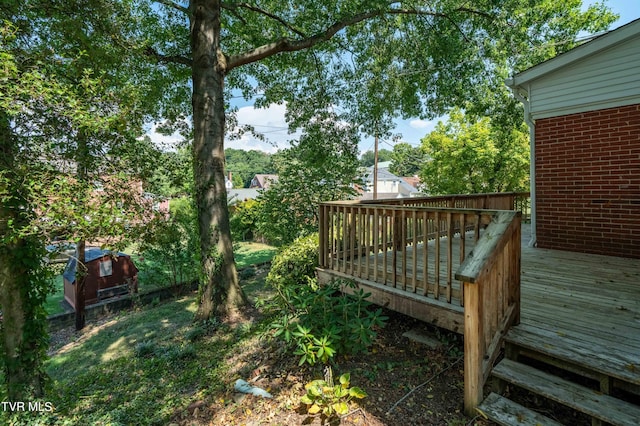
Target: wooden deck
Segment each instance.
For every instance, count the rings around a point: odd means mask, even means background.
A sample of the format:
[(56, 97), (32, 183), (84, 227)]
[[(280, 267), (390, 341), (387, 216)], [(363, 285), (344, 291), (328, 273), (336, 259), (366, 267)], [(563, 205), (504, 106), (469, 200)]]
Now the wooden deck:
[[(640, 260), (527, 247), (530, 237), (530, 224), (522, 224), (521, 253), (521, 323), (510, 335), (525, 346), (533, 345), (550, 356), (565, 360), (582, 359), (610, 377), (640, 386)], [(463, 310), (460, 295), (461, 283), (448, 275), (445, 237), (437, 241), (440, 245), (438, 265), (431, 259), (426, 270), (430, 282), (439, 283), (440, 291), (436, 301), (433, 283), (425, 296), (422, 284), (425, 271), (423, 265), (424, 245), (396, 252), (391, 250), (379, 255), (377, 261), (361, 258), (346, 262), (343, 272), (328, 271), (331, 275), (354, 279), (363, 283), (368, 291), (380, 289), (390, 295), (397, 294), (426, 305), (421, 309), (413, 308), (413, 316), (435, 322), (442, 327), (462, 333)], [(358, 277), (374, 275), (374, 263), (377, 267), (376, 277), (384, 277), (385, 286)], [(427, 245), (428, 256), (436, 256), (436, 241), (431, 240)], [(446, 314), (439, 311), (428, 313), (430, 303), (448, 309)], [(451, 256), (452, 270), (456, 270), (460, 264), (460, 256)], [(396, 265), (406, 264), (405, 275), (397, 265), (394, 278), (393, 257)], [(460, 240), (458, 235), (452, 252), (458, 253)], [(383, 297), (385, 305), (393, 304), (391, 296)], [(465, 251), (467, 255), (474, 248), (468, 242)], [(452, 286), (449, 294), (446, 285), (450, 280)], [(473, 241), (468, 232), (467, 241)], [(447, 303), (448, 294), (452, 303)]]
[(522, 267), (521, 280), (521, 324), (509, 333), (509, 340), (522, 346), (532, 353), (546, 354), (551, 358), (561, 360), (563, 368), (574, 369), (581, 374), (586, 373), (585, 368), (597, 373), (593, 378), (605, 381), (609, 378), (619, 385), (632, 384), (640, 387), (640, 259), (633, 259), (533, 248), (527, 246), (529, 230), (523, 225)]
[[(640, 260), (533, 248), (529, 247), (530, 225), (522, 222), (516, 200), (523, 194), (479, 194), (438, 199), (409, 200), (399, 204), (394, 200), (382, 203), (342, 202), (322, 203), (320, 211), (320, 247), (318, 275), (321, 283), (336, 278), (349, 278), (371, 295), (372, 302), (465, 335), (465, 412), (472, 417), (486, 393), (482, 391), (490, 375), (566, 405), (591, 417), (595, 426), (602, 422), (619, 425), (640, 425), (640, 406), (619, 399), (618, 388), (640, 396)], [(532, 358), (592, 380), (586, 388), (580, 381), (571, 383), (526, 364)], [(494, 394), (491, 400), (511, 411), (518, 405)], [(494, 366), (504, 342), (506, 359)], [(517, 407), (518, 416), (528, 411)], [(482, 409), (495, 410), (483, 403)], [(446, 204), (432, 206), (435, 201)]]

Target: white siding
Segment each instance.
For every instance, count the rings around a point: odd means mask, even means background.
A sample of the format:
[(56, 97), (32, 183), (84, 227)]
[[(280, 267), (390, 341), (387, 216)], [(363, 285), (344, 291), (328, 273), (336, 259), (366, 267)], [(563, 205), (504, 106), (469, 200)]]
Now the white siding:
[(616, 45), (609, 49), (588, 57), (531, 81), (530, 86), (530, 98), (531, 114), (534, 119), (563, 115), (593, 110), (640, 103), (640, 35)]

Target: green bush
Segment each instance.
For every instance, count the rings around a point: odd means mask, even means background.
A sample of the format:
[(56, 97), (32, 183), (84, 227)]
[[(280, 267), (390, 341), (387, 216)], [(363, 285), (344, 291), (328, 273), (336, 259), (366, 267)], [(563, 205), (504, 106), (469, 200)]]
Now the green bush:
[(197, 279), (197, 271), (199, 271), (197, 222), (195, 209), (191, 200), (184, 198), (174, 200), (171, 206), (171, 217), (167, 220), (156, 223), (150, 235), (141, 248), (144, 260), (140, 261), (139, 281), (144, 284), (157, 284), (168, 285), (187, 284)]
[(234, 241), (245, 241), (253, 239), (256, 229), (259, 211), (259, 204), (256, 200), (251, 199), (239, 202), (230, 208), (230, 226), (232, 237)]
[[(307, 236), (298, 238), (291, 244), (283, 248), (276, 254), (272, 260), (270, 271), (266, 279), (267, 284), (272, 286), (279, 292), (286, 292), (295, 289), (303, 283), (313, 288), (317, 287), (317, 281), (315, 277), (315, 269), (318, 265), (318, 254), (319, 242), (318, 233)], [(282, 295), (286, 300), (290, 297), (286, 295)]]
[(294, 243), (285, 248), (274, 257), (271, 270), (267, 278), (267, 284), (272, 286), (277, 292), (269, 307), (276, 311), (277, 319), (271, 324), (274, 336), (281, 337), (294, 348), (294, 353), (300, 356), (300, 365), (306, 363), (313, 365), (318, 362), (327, 363), (335, 354), (351, 354), (365, 351), (376, 336), (375, 328), (384, 326), (386, 317), (382, 316), (382, 309), (370, 310), (371, 303), (366, 300), (369, 295), (361, 290), (355, 291), (355, 295), (343, 294), (340, 290), (341, 286), (354, 286), (351, 282), (335, 281), (323, 286), (318, 286), (314, 271), (317, 264), (318, 240), (317, 234), (297, 239)]

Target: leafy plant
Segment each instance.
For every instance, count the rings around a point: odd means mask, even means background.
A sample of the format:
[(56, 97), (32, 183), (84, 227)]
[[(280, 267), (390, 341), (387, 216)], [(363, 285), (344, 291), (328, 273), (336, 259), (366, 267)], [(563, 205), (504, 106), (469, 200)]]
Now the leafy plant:
[(142, 247), (144, 259), (140, 267), (140, 280), (147, 284), (151, 281), (160, 281), (161, 284), (174, 285), (190, 283), (197, 278), (195, 271), (198, 271), (198, 240), (195, 211), (190, 201), (186, 199), (173, 200), (171, 208), (171, 217), (165, 221), (158, 222), (150, 237)]
[(249, 200), (237, 202), (230, 210), (230, 222), (231, 234), (234, 241), (242, 241), (251, 240), (254, 236), (256, 229), (259, 211), (259, 204), (256, 200), (248, 199)]
[(334, 385), (330, 367), (329, 366), (327, 377), (324, 379), (314, 380), (306, 384), (306, 394), (302, 397), (300, 401), (307, 406), (307, 410), (309, 414), (314, 415), (320, 413), (328, 417), (347, 414), (349, 410), (349, 402), (355, 398), (361, 399), (367, 396), (366, 392), (358, 387), (349, 387), (350, 383), (350, 373), (345, 373), (339, 377), (339, 383)]
[(277, 318), (272, 324), (273, 335), (281, 338), (294, 348), (294, 354), (300, 356), (299, 364), (314, 365), (319, 362), (326, 364), (336, 354), (350, 354), (364, 352), (376, 336), (375, 328), (384, 326), (386, 319), (381, 309), (374, 310), (370, 309), (372, 304), (366, 300), (369, 294), (360, 289), (351, 295), (341, 293), (341, 287), (355, 285), (348, 281), (335, 281), (323, 286), (319, 286), (315, 277), (315, 267), (317, 263), (317, 235), (297, 239), (294, 243), (283, 250), (274, 258), (271, 271), (267, 277), (267, 284), (273, 286), (277, 293), (267, 308), (275, 311)]

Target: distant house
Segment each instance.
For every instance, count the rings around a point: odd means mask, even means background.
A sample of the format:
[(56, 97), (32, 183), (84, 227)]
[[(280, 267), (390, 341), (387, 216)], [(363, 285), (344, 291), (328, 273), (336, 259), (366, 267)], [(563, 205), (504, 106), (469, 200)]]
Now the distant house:
[(256, 174), (251, 181), (249, 188), (268, 189), (272, 183), (276, 183), (278, 180), (278, 175), (272, 174)]
[(420, 184), (421, 186), (421, 181), (419, 177), (417, 176), (403, 176), (402, 179), (408, 184), (417, 189), (419, 189)]
[(228, 174), (225, 178), (225, 187), (227, 191), (229, 191), (234, 188), (233, 187), (232, 176), (232, 172), (228, 172)]
[[(381, 199), (386, 198), (401, 198), (414, 196), (419, 193), (415, 187), (408, 183), (401, 177), (395, 175), (389, 171), (390, 162), (382, 162), (378, 164), (377, 183), (377, 198)], [(360, 194), (357, 198), (363, 200), (372, 199), (374, 188), (373, 180), (374, 180), (373, 166), (366, 168), (363, 172), (363, 180), (364, 184), (360, 189)]]
[(524, 105), (525, 118), (530, 128), (531, 156), (532, 244), (545, 248), (627, 257), (640, 258), (640, 19), (630, 23), (516, 75), (506, 82)]

